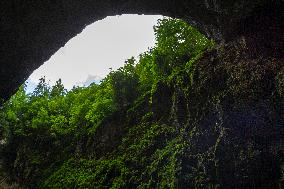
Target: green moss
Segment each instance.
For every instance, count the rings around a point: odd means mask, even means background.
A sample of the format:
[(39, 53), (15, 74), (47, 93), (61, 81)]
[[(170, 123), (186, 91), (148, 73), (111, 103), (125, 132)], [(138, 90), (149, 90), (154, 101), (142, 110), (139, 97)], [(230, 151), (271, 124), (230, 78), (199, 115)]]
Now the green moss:
[[(162, 23), (167, 25), (157, 27), (159, 42), (155, 48), (144, 54), (136, 66), (134, 58), (129, 59), (124, 67), (110, 73), (100, 85), (94, 84), (87, 88), (76, 88), (66, 94), (61, 94), (62, 87), (57, 85), (51, 94), (49, 87), (41, 81), (35, 95), (27, 96), (22, 88), (0, 112), (1, 131), (8, 142), (2, 154), (6, 162), (7, 170), (29, 188), (59, 189), (70, 188), (180, 188), (206, 189), (227, 188), (273, 188), (275, 181), (279, 178), (281, 157), (280, 150), (282, 141), (284, 80), (283, 62), (274, 59), (254, 58), (247, 58), (244, 45), (236, 43), (218, 50), (212, 49), (214, 45), (194, 29), (177, 20), (165, 19)], [(176, 31), (181, 34), (175, 38)], [(181, 36), (185, 40), (178, 40)]]
[(88, 188), (122, 188), (125, 183), (123, 178), (127, 173), (127, 169), (122, 161), (118, 160), (110, 160), (112, 159), (104, 160), (93, 160), (81, 159), (77, 160), (71, 159), (66, 162), (47, 179), (42, 183), (41, 188), (50, 188), (54, 189), (59, 188), (57, 189), (63, 188), (61, 189), (68, 188), (81, 188), (79, 189)]

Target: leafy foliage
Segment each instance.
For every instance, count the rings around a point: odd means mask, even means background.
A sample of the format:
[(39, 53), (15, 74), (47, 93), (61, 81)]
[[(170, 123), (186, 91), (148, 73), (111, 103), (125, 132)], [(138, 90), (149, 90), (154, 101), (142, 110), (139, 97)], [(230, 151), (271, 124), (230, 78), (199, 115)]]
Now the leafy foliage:
[[(26, 94), (24, 84), (19, 90), (5, 105), (0, 111), (0, 133), (4, 141), (2, 153), (6, 171), (13, 177), (29, 188), (164, 188), (219, 188), (219, 186), (233, 186), (224, 188), (232, 188), (237, 181), (225, 183), (222, 176), (228, 174), (232, 177), (239, 175), (241, 184), (246, 183), (242, 179), (248, 177), (236, 169), (245, 170), (243, 164), (248, 162), (257, 163), (262, 160), (258, 155), (261, 150), (252, 150), (253, 142), (244, 147), (235, 135), (229, 135), (236, 123), (230, 120), (232, 115), (236, 118), (241, 116), (248, 102), (259, 99), (265, 98), (265, 103), (269, 101), (274, 110), (268, 113), (279, 126), (282, 122), (280, 100), (283, 106), (283, 68), (277, 75), (273, 70), (281, 70), (276, 62), (269, 67), (236, 63), (228, 64), (225, 56), (221, 64), (217, 64), (214, 57), (197, 66), (197, 62), (203, 59), (204, 54), (214, 50), (214, 42), (207, 39), (194, 28), (177, 19), (163, 18), (154, 29), (157, 41), (155, 47), (141, 54), (138, 60), (131, 58), (126, 61), (124, 66), (115, 71), (111, 71), (100, 84), (92, 84), (88, 87), (76, 87), (67, 92), (59, 79), (54, 86), (49, 86), (43, 77), (33, 93)], [(265, 111), (264, 103), (260, 103), (252, 110), (248, 110), (244, 117), (248, 120), (250, 114), (256, 115), (255, 110)], [(234, 166), (234, 173), (224, 171), (223, 162), (228, 166)], [(274, 84), (276, 89), (272, 94), (263, 94), (264, 88), (273, 88)], [(267, 167), (276, 167), (278, 160), (271, 160)], [(265, 74), (274, 76), (275, 84), (270, 83)], [(248, 168), (247, 175), (258, 170)], [(223, 154), (222, 148), (226, 148), (229, 153)], [(225, 116), (224, 110), (230, 113)], [(262, 118), (249, 123), (255, 123)], [(245, 71), (252, 74), (243, 74)]]
[[(185, 65), (193, 64), (197, 56), (213, 44), (195, 29), (182, 21), (175, 19), (166, 18), (158, 21), (158, 25), (154, 27), (157, 42), (155, 47), (147, 52), (141, 54), (138, 62), (132, 57), (126, 61), (124, 66), (115, 71), (111, 71), (107, 77), (98, 85), (94, 84), (86, 88), (76, 87), (67, 92), (59, 79), (52, 88), (46, 83), (45, 78), (41, 79), (34, 92), (27, 95), (23, 85), (15, 96), (11, 98), (2, 111), (0, 120), (3, 138), (7, 141), (4, 152), (4, 159), (7, 163), (7, 170), (25, 185), (34, 188), (89, 188), (94, 185), (100, 188), (123, 188), (127, 187), (150, 188), (154, 187), (165, 188), (174, 188), (176, 184), (176, 177), (179, 172), (180, 161), (178, 157), (182, 150), (182, 145), (178, 144), (181, 139), (175, 127), (161, 122), (155, 119), (156, 110), (151, 110), (155, 103), (160, 103), (158, 99), (161, 83), (173, 83), (173, 75), (178, 75), (181, 70), (187, 69)], [(86, 148), (99, 142), (104, 144), (105, 140), (113, 135), (116, 131), (114, 138), (118, 141), (117, 150), (111, 151), (109, 155), (102, 156), (97, 152), (90, 153)], [(117, 125), (118, 129), (107, 130), (109, 124), (113, 127)], [(117, 123), (112, 122), (117, 114), (120, 118)], [(159, 170), (156, 168), (165, 164), (167, 165)], [(122, 132), (126, 132), (124, 138)]]

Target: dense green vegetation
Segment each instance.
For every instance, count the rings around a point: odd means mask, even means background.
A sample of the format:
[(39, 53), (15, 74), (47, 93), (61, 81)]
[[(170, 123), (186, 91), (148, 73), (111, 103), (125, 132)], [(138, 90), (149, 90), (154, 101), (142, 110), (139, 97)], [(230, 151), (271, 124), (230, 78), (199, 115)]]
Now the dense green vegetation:
[[(207, 39), (194, 28), (179, 20), (166, 18), (159, 21), (158, 25), (154, 27), (157, 42), (154, 48), (140, 55), (139, 61), (132, 58), (126, 61), (124, 67), (112, 72), (99, 84), (93, 84), (88, 87), (76, 87), (67, 92), (59, 79), (55, 86), (49, 86), (43, 77), (33, 93), (26, 94), (24, 85), (0, 111), (0, 133), (5, 143), (1, 152), (5, 167), (11, 178), (30, 188), (58, 189), (81, 188), (217, 188), (233, 188), (231, 186), (250, 186), (250, 181), (241, 180), (260, 171), (253, 167), (248, 169), (246, 165), (260, 165), (260, 169), (264, 170), (268, 167), (279, 172), (279, 159), (275, 158), (269, 152), (259, 151), (260, 148), (250, 135), (243, 143), (239, 139), (244, 136), (235, 132), (238, 126), (246, 128), (247, 124), (240, 121), (254, 119), (249, 122), (254, 125), (247, 131), (255, 134), (255, 127), (262, 125), (267, 126), (265, 117), (268, 111), (271, 121), (268, 128), (278, 128), (283, 121), (281, 106), (283, 102), (283, 68), (279, 63), (271, 61), (272, 66), (261, 65), (256, 61), (254, 66), (238, 59), (234, 64), (228, 63), (231, 57), (222, 57), (222, 52), (235, 47), (226, 47), (215, 50), (213, 42)], [(262, 172), (254, 181), (254, 186), (258, 188), (274, 185), (278, 177), (269, 172)], [(278, 135), (271, 131), (268, 135), (254, 136), (261, 141), (265, 137), (274, 137), (276, 141)], [(267, 156), (268, 162), (262, 166), (262, 152)], [(271, 177), (265, 186), (263, 178)], [(260, 109), (262, 110), (261, 119), (257, 117)], [(241, 56), (234, 51), (233, 56)], [(269, 108), (262, 102), (269, 103)], [(223, 177), (233, 178), (227, 180)]]

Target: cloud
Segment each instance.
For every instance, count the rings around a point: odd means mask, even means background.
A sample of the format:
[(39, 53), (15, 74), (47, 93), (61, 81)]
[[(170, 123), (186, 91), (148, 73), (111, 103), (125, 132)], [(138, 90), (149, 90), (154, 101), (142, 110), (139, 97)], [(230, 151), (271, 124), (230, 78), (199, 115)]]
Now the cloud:
[(86, 86), (86, 87), (93, 83), (99, 84), (103, 78), (103, 77), (98, 76), (94, 75), (88, 75), (87, 79), (83, 82), (78, 82), (74, 85), (79, 86)]

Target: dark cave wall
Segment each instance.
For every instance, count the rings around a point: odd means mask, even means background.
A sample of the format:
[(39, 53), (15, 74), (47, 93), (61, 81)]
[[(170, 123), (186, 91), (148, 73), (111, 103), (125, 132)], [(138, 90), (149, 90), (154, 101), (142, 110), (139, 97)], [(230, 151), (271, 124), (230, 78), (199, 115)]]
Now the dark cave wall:
[[(282, 20), (283, 16), (281, 5), (283, 1), (262, 0), (252, 1), (238, 0), (234, 1), (228, 0), (178, 0), (174, 1), (170, 0), (158, 0), (154, 1), (150, 0), (87, 0), (83, 1), (75, 0), (60, 0), (56, 1), (46, 0), (32, 0), (28, 1), (20, 0), (0, 1), (0, 53), (1, 57), (0, 62), (0, 99), (8, 99), (27, 78), (30, 74), (47, 60), (61, 47), (70, 39), (83, 30), (85, 26), (110, 15), (126, 14), (157, 14), (184, 19), (196, 27), (205, 34), (219, 42), (223, 42), (227, 43), (247, 34), (250, 34), (248, 38), (252, 48), (255, 48), (254, 42), (263, 39), (257, 46), (264, 52), (266, 47), (271, 48), (273, 52), (278, 51), (283, 47), (283, 37), (277, 36), (281, 33), (284, 33)], [(271, 28), (266, 27), (260, 32), (255, 36), (254, 34), (264, 19), (266, 26), (274, 23)], [(267, 39), (271, 39), (273, 35), (273, 41), (278, 43), (266, 43)], [(260, 22), (254, 22), (261, 16)], [(260, 54), (258, 50), (253, 54)], [(274, 46), (278, 47), (274, 51)]]
[[(186, 142), (185, 152), (181, 158), (182, 166), (180, 179), (181, 187), (189, 185), (196, 188), (204, 188), (204, 183), (211, 184), (216, 188), (283, 188), (283, 129), (284, 121), (283, 117), (284, 93), (283, 89), (284, 31), (283, 1), (258, 0), (254, 1), (236, 0), (204, 0), (152, 1), (148, 0), (140, 1), (118, 1), (65, 0), (52, 1), (48, 0), (10, 1), (0, 1), (0, 51), (1, 55), (0, 64), (0, 98), (8, 99), (31, 73), (67, 42), (71, 38), (82, 31), (85, 26), (106, 16), (127, 13), (160, 14), (184, 19), (198, 28), (209, 37), (215, 39), (218, 44), (214, 51), (206, 53), (203, 58), (199, 60), (193, 76), (193, 82), (185, 84), (192, 87), (188, 96), (182, 93), (182, 88), (176, 87), (170, 90), (162, 85), (158, 86), (158, 90), (153, 99), (153, 110), (155, 119), (167, 116), (174, 120), (166, 120), (172, 125), (183, 127), (187, 132), (180, 141)], [(91, 150), (100, 150), (98, 154), (103, 154), (109, 150), (117, 149), (116, 136), (125, 134), (117, 120), (112, 118), (115, 124), (107, 124), (103, 131), (99, 130), (98, 135), (90, 145)], [(78, 145), (83, 150), (87, 141), (80, 141)], [(197, 174), (190, 174), (197, 170)]]

